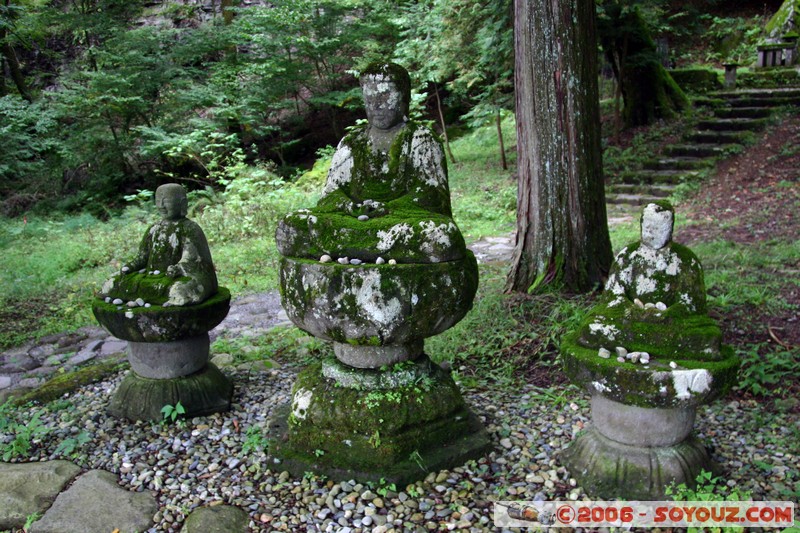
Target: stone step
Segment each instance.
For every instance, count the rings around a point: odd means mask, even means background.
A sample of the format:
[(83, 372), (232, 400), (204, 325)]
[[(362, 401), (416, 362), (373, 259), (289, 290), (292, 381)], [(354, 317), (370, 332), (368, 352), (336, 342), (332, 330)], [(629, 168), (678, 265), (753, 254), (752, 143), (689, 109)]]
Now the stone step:
[(732, 107), (762, 107), (766, 108), (773, 107), (785, 106), (800, 105), (800, 97), (742, 97), (728, 100), (728, 104)]
[(769, 117), (773, 111), (770, 107), (720, 107), (714, 109), (714, 115), (719, 118), (726, 119), (749, 118), (764, 118)]
[(728, 131), (756, 131), (761, 129), (767, 125), (767, 119), (763, 118), (732, 118), (730, 119), (710, 119), (700, 121), (697, 126), (699, 130)]
[(771, 89), (749, 89), (730, 91), (720, 91), (712, 93), (711, 97), (726, 99), (749, 98), (800, 98), (800, 88), (796, 87), (787, 87), (789, 88)]
[(659, 157), (661, 158), (649, 160), (644, 163), (644, 169), (649, 170), (663, 171), (670, 170), (694, 170), (707, 168), (713, 165), (713, 160), (701, 157)]
[(607, 194), (612, 195), (625, 195), (629, 196), (633, 195), (657, 197), (658, 198), (664, 198), (668, 197), (674, 192), (675, 186), (670, 184), (669, 185), (659, 184), (643, 184), (622, 183), (618, 184), (614, 184), (608, 187)]
[(609, 194), (606, 198), (606, 204), (618, 205), (625, 204), (625, 205), (640, 206), (645, 205), (652, 202), (656, 202), (664, 199), (661, 197), (657, 197), (649, 195), (633, 194)]
[(674, 184), (689, 179), (696, 178), (699, 174), (698, 170), (681, 169), (661, 170), (644, 169), (637, 171), (625, 172), (620, 177), (621, 183), (630, 184)]
[(719, 157), (725, 155), (729, 149), (737, 145), (717, 144), (681, 144), (669, 146), (665, 149), (665, 154), (671, 156), (696, 157), (700, 158)]
[(716, 131), (711, 130), (705, 131), (700, 130), (687, 136), (683, 139), (689, 143), (702, 144), (715, 144), (719, 145), (742, 144), (750, 133), (748, 132), (738, 132)]

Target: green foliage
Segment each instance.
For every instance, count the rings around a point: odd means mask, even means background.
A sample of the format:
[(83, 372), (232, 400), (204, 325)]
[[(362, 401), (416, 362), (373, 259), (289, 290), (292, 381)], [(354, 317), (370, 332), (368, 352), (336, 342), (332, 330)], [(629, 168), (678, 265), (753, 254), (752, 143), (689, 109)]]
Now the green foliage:
[(79, 448), (84, 444), (92, 440), (90, 436), (86, 431), (81, 431), (76, 436), (63, 439), (55, 449), (54, 453), (66, 457), (70, 457), (74, 456)]
[(162, 407), (161, 412), (163, 416), (163, 422), (175, 422), (179, 416), (184, 415), (186, 412), (185, 408), (179, 400), (175, 405), (167, 404)]
[(797, 349), (778, 347), (765, 342), (738, 348), (737, 353), (741, 360), (742, 364), (739, 374), (738, 388), (758, 396), (785, 396), (791, 392), (781, 386), (787, 375), (797, 375), (800, 370), (800, 360)]
[(730, 489), (726, 484), (722, 483), (722, 479), (714, 476), (711, 472), (702, 470), (696, 478), (696, 485), (692, 488), (682, 483), (677, 485), (673, 484), (666, 488), (666, 494), (671, 497), (675, 501), (749, 501), (753, 499), (749, 492), (736, 489)]
[(245, 439), (242, 445), (242, 454), (247, 455), (256, 452), (268, 450), (269, 446), (269, 440), (266, 436), (262, 427), (255, 425), (250, 427), (246, 430)]
[(30, 412), (18, 413), (12, 402), (8, 401), (0, 407), (0, 457), (7, 462), (15, 458), (24, 458), (29, 457), (31, 449), (36, 442), (50, 431), (40, 420), (44, 411), (36, 410)]

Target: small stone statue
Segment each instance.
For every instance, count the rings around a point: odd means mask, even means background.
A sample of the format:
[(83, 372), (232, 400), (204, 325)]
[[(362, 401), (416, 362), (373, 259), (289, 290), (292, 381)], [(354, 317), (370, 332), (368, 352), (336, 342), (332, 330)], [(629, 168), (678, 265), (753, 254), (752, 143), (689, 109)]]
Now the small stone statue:
[(225, 287), (219, 287), (207, 241), (200, 227), (186, 217), (188, 205), (186, 192), (180, 184), (167, 184), (159, 187), (155, 195), (156, 205), (163, 219), (149, 227), (141, 243), (137, 256), (105, 283), (92, 308), (97, 321), (113, 335), (128, 342), (128, 357), (132, 371), (126, 375), (111, 400), (108, 410), (116, 416), (133, 420), (159, 420), (164, 405), (183, 405), (187, 416), (199, 416), (229, 409), (234, 384), (216, 366), (209, 362), (210, 339), (208, 332), (220, 323), (228, 313), (231, 295)]
[(155, 199), (158, 210), (163, 219), (149, 227), (139, 247), (138, 255), (122, 267), (120, 272), (116, 274), (103, 285), (102, 294), (108, 298), (134, 302), (138, 299), (154, 304), (168, 306), (187, 306), (201, 303), (217, 292), (218, 284), (207, 241), (201, 227), (187, 218), (188, 202), (185, 190), (180, 184), (161, 185), (156, 191)]
[(671, 241), (675, 211), (667, 202), (658, 202), (644, 206), (641, 221), (641, 241), (625, 247), (614, 260), (604, 295), (578, 328), (561, 339), (561, 353), (565, 371), (573, 382), (582, 386), (591, 394), (592, 425), (578, 436), (562, 454), (562, 462), (589, 494), (602, 499), (662, 500), (670, 483), (692, 485), (700, 470), (711, 470), (711, 461), (703, 445), (692, 433), (697, 407), (724, 394), (735, 382), (739, 361), (731, 348), (721, 344), (722, 331), (706, 313), (706, 299), (702, 267), (692, 250)]
[(648, 204), (643, 210), (641, 221), (641, 241), (625, 247), (615, 258), (607, 284), (605, 296), (593, 311), (594, 319), (588, 322), (581, 333), (580, 344), (596, 348), (621, 346), (629, 352), (646, 352), (649, 356), (684, 357), (690, 356), (697, 360), (715, 360), (720, 358), (721, 332), (716, 324), (706, 314), (706, 297), (702, 267), (695, 254), (688, 248), (672, 241), (674, 222), (674, 209), (666, 202)]
[(301, 210), (287, 215), (280, 224), (276, 236), (277, 246), (283, 256), (340, 260), (372, 263), (392, 260), (402, 263), (434, 263), (464, 258), (465, 243), (452, 218), (445, 158), (440, 144), (430, 129), (407, 119), (410, 100), (410, 78), (406, 70), (393, 63), (372, 64), (362, 73), (361, 84), (369, 123), (357, 127), (340, 142), (334, 155), (322, 197), (315, 208)]

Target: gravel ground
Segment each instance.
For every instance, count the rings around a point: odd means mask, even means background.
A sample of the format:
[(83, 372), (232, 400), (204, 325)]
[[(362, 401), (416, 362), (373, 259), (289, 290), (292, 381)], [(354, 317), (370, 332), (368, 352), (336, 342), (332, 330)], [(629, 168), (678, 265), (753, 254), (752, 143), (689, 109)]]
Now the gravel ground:
[[(236, 371), (232, 375), (237, 387), (231, 412), (197, 418), (173, 425), (124, 422), (104, 414), (110, 397), (123, 376), (82, 388), (54, 404), (40, 417), (50, 431), (34, 449), (31, 461), (55, 459), (57, 444), (85, 430), (92, 439), (79, 447), (72, 459), (84, 468), (102, 468), (120, 475), (122, 485), (136, 491), (154, 491), (160, 506), (152, 531), (178, 531), (187, 514), (197, 506), (227, 503), (249, 510), (252, 531), (442, 531), (493, 531), (492, 513), (494, 500), (589, 500), (558, 461), (558, 453), (589, 420), (588, 397), (569, 387), (560, 398), (525, 384), (512, 391), (466, 391), (464, 396), (488, 428), (495, 443), (495, 452), (451, 471), (430, 472), (425, 479), (409, 487), (365, 486), (354, 481), (338, 482), (309, 476), (296, 480), (285, 472), (271, 471), (264, 450), (242, 453), (248, 427), (265, 428), (274, 408), (287, 401), (296, 373), (289, 367), (263, 372)], [(763, 412), (757, 403), (721, 401), (698, 412), (697, 431), (724, 469), (728, 487), (751, 491), (755, 500), (795, 500), (800, 488), (798, 437), (800, 430), (798, 420)], [(793, 450), (781, 445), (790, 442), (795, 446)]]

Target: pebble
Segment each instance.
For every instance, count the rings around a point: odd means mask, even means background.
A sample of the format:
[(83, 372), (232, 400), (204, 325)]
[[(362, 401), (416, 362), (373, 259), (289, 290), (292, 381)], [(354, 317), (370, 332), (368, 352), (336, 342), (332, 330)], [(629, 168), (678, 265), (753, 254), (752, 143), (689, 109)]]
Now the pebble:
[(621, 357), (617, 357), (617, 361), (621, 363), (627, 362), (625, 358), (620, 356)]
[(611, 354), (610, 351), (605, 348), (601, 347), (598, 351), (598, 356), (605, 359), (609, 359)]
[(114, 305), (121, 305), (124, 303), (122, 299), (118, 298), (117, 298), (112, 301), (113, 306)]
[(388, 262), (389, 265), (396, 265), (397, 263), (398, 262), (394, 259), (389, 259)]
[(626, 357), (628, 353), (628, 350), (623, 347), (619, 346), (615, 348), (617, 355), (622, 357)]
[(124, 273), (126, 273), (130, 271), (130, 268), (126, 266), (124, 266), (121, 268), (121, 272)]
[(649, 302), (644, 304), (644, 308), (648, 310), (656, 308), (655, 304)]
[(151, 304), (149, 303), (145, 303), (144, 306), (146, 308), (150, 308), (151, 306)]
[(144, 267), (142, 270), (141, 268), (138, 272), (141, 274), (142, 274), (146, 273), (146, 269)]
[(159, 275), (161, 274), (160, 270), (154, 270), (153, 273), (153, 275)]
[(349, 263), (352, 265), (358, 265), (362, 264), (362, 260), (355, 258), (351, 259), (350, 259)]
[(111, 301), (112, 301), (110, 297), (105, 297), (104, 301), (107, 303), (111, 303)]
[(678, 365), (674, 361), (670, 361), (669, 365), (671, 369), (676, 369)]
[(386, 262), (382, 257), (378, 257), (376, 260), (376, 264), (381, 265), (385, 263)]
[(638, 298), (636, 298), (634, 299), (634, 303), (637, 307), (641, 308), (644, 308), (645, 306), (643, 302)]
[(345, 257), (340, 257), (342, 258), (338, 258), (337, 261), (340, 264), (345, 265), (349, 263), (349, 258)]
[(656, 309), (663, 311), (667, 310), (667, 305), (660, 301), (655, 304)]
[(137, 298), (135, 301), (135, 303), (139, 306), (145, 306), (145, 302), (146, 303), (142, 298)]
[(329, 255), (325, 254), (321, 256), (319, 260), (322, 263), (327, 263), (332, 261), (332, 257)]
[(369, 220), (369, 217), (366, 215), (360, 215), (359, 217), (358, 215), (358, 220), (361, 221), (365, 221)]
[(138, 303), (135, 301), (128, 301), (126, 305), (128, 306), (126, 307), (133, 308), (138, 307)]
[[(40, 420), (47, 429), (26, 461), (53, 459), (58, 444), (84, 430), (91, 439), (80, 447), (74, 461), (85, 469), (102, 468), (116, 473), (126, 490), (157, 491), (160, 509), (151, 532), (179, 531), (190, 509), (227, 503), (248, 511), (253, 530), (278, 531), (440, 531), (446, 529), (470, 531), (492, 531), (493, 500), (504, 490), (505, 498), (523, 501), (567, 500), (580, 501), (589, 498), (558, 462), (557, 456), (572, 440), (573, 430), (589, 423), (588, 395), (572, 391), (564, 405), (535, 399), (539, 393), (533, 386), (522, 382), (512, 390), (462, 388), (463, 395), (499, 446), (488, 455), (444, 471), (430, 472), (424, 481), (387, 491), (351, 480), (339, 482), (314, 476), (293, 476), (268, 461), (264, 450), (242, 453), (247, 427), (267, 427), (276, 407), (289, 402), (298, 369), (289, 365), (266, 371), (229, 370), (238, 390), (230, 412), (184, 420), (184, 425), (169, 424), (131, 423), (100, 414), (126, 373), (83, 387), (62, 399), (70, 404), (68, 411), (43, 407), (19, 407), (19, 416), (29, 416), (33, 409), (43, 411)], [(778, 490), (764, 487), (780, 486), (780, 465), (795, 461), (787, 449), (773, 450), (766, 437), (779, 436), (780, 429), (765, 428), (766, 435), (745, 428), (753, 427), (756, 416), (764, 416), (759, 405), (746, 400), (698, 408), (697, 431), (714, 441), (715, 452), (730, 469), (729, 478), (740, 490), (749, 490), (760, 500), (781, 500)], [(746, 455), (775, 466), (768, 473), (740, 459)]]

